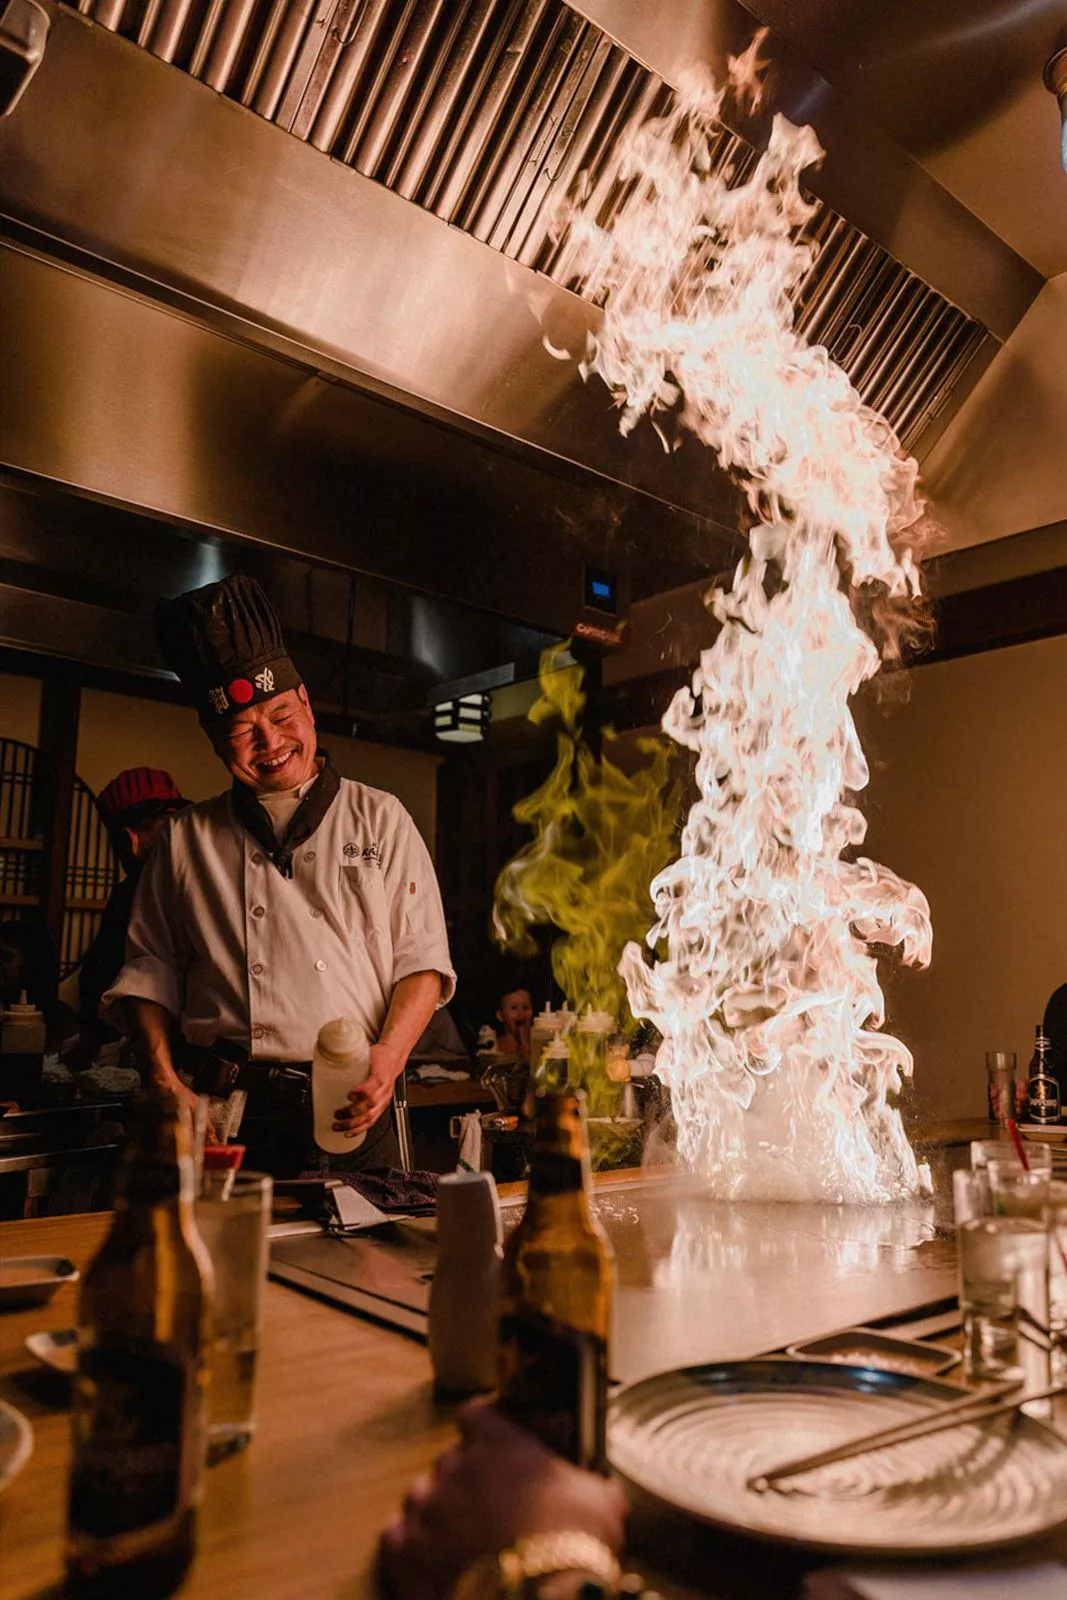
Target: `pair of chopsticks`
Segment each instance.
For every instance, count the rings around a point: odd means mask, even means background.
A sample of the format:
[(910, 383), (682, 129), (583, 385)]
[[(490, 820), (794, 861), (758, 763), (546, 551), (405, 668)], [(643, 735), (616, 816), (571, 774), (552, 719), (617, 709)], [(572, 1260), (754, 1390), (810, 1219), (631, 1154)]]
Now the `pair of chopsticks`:
[(933, 1415), (897, 1425), (812, 1455), (790, 1461), (748, 1479), (745, 1486), (761, 1494), (783, 1480), (881, 1449), (908, 1442), (957, 1427), (983, 1422), (1018, 1410), (1025, 1405), (1067, 1392), (1067, 1385), (1060, 1383), (1033, 1392), (1008, 1394), (1021, 1387), (1019, 1382), (1000, 1384), (981, 1395), (969, 1395), (939, 1408)]

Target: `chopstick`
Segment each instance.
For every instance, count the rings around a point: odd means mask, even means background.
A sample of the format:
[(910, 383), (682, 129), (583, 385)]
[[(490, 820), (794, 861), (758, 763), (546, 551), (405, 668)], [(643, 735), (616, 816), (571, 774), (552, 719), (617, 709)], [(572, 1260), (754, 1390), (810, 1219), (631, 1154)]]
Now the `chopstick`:
[(865, 1436), (828, 1450), (784, 1463), (766, 1472), (755, 1474), (747, 1480), (746, 1487), (761, 1493), (783, 1480), (880, 1449), (924, 1437), (959, 1426), (982, 1422), (1014, 1411), (1031, 1402), (1046, 1399), (1065, 1392), (1067, 1386), (1061, 1383), (1040, 1390), (1004, 1398), (1009, 1390), (1022, 1386), (1016, 1382), (998, 1386), (980, 1396), (967, 1396), (938, 1409), (935, 1414)]

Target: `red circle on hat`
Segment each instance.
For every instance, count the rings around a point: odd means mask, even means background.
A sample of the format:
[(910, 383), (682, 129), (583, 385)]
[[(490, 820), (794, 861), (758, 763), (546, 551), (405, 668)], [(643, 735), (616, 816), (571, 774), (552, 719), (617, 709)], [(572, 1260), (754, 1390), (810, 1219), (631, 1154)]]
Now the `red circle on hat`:
[(253, 684), (245, 678), (237, 678), (229, 684), (227, 692), (230, 699), (236, 704), (245, 705), (252, 700), (254, 693)]

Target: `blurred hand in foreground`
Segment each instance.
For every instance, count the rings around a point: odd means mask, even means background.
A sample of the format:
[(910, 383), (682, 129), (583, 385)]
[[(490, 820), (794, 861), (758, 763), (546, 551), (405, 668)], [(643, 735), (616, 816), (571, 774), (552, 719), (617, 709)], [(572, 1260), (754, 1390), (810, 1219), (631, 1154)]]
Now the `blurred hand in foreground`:
[(627, 1501), (617, 1483), (571, 1465), (529, 1433), (511, 1424), (492, 1406), (478, 1400), (464, 1407), (457, 1418), (462, 1442), (439, 1457), (430, 1472), (413, 1482), (400, 1513), (385, 1527), (380, 1543), (380, 1566), (392, 1594), (403, 1600), (445, 1600), (465, 1570), (477, 1559), (511, 1547), (518, 1539), (545, 1532), (571, 1530), (589, 1533), (618, 1555), (623, 1546)]

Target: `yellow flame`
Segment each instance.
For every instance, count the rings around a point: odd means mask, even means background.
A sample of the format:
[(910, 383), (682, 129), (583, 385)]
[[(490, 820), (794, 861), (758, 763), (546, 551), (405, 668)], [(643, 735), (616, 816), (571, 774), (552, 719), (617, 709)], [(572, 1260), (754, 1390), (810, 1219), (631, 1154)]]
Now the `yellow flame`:
[[(921, 587), (907, 533), (921, 513), (915, 462), (903, 457), (891, 426), (866, 406), (824, 348), (808, 346), (793, 326), (793, 294), (812, 263), (812, 249), (797, 233), (812, 211), (799, 175), (822, 155), (812, 130), (775, 117), (767, 150), (744, 183), (714, 167), (723, 90), (700, 84), (629, 139), (616, 175), (625, 199), (608, 231), (579, 200), (570, 219), (569, 256), (586, 294), (605, 303), (604, 323), (581, 368), (604, 379), (621, 407), (624, 434), (647, 416), (662, 433), (682, 426), (697, 435), (745, 486), (756, 524), (730, 590), (714, 589), (709, 602), (722, 630), (663, 721), (672, 737), (696, 755), (699, 795), (683, 831), (681, 853), (651, 884), (658, 917), (645, 945), (666, 947), (665, 959), (651, 961), (635, 941), (624, 953), (622, 968), (633, 1013), (653, 1020), (664, 1036), (657, 1069), (670, 1085), (682, 1155), (721, 1195), (870, 1202), (911, 1194), (924, 1184), (892, 1098), (913, 1066), (907, 1047), (887, 1033), (872, 944), (895, 944), (908, 962), (930, 959), (929, 907), (919, 890), (880, 865), (853, 855), (867, 828), (854, 799), (869, 778), (848, 701), (881, 668), (879, 650), (858, 622), (859, 597), (872, 591), (905, 608)], [(734, 76), (748, 84), (751, 57)]]
[(528, 929), (537, 924), (560, 930), (551, 950), (554, 978), (575, 1011), (587, 1006), (610, 1013), (620, 1031), (631, 1033), (634, 1027), (618, 966), (625, 944), (646, 934), (651, 906), (649, 883), (667, 862), (676, 845), (681, 806), (680, 787), (671, 774), (673, 752), (664, 739), (645, 736), (635, 743), (648, 760), (629, 775), (608, 754), (616, 736), (604, 729), (604, 750), (598, 759), (591, 751), (581, 731), (585, 702), (580, 665), (560, 665), (566, 644), (542, 653), (539, 678), (542, 695), (528, 713), (534, 723), (559, 720), (556, 761), (547, 781), (513, 808), (516, 820), (533, 828), (534, 838), (500, 871), (495, 888), (492, 922), (496, 940), (513, 952), (530, 954), (537, 948)]

